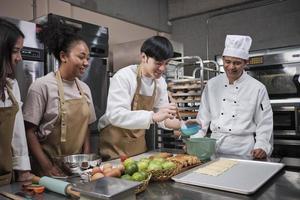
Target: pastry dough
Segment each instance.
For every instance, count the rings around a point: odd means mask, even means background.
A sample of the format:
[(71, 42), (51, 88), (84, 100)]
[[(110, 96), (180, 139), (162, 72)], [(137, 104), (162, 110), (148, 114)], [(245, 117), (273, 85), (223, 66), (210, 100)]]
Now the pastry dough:
[(195, 172), (212, 176), (218, 176), (231, 168), (238, 163), (238, 161), (227, 159), (223, 159), (219, 160), (210, 164), (200, 168), (197, 170)]

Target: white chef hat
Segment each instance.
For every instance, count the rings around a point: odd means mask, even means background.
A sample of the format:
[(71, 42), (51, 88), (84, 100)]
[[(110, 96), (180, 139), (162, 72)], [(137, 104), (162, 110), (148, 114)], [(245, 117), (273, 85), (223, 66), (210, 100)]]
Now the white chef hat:
[(250, 36), (236, 35), (227, 35), (226, 38), (225, 43), (225, 47), (223, 52), (223, 56), (228, 56), (240, 58), (247, 60), (249, 57), (249, 51), (252, 41), (252, 40)]

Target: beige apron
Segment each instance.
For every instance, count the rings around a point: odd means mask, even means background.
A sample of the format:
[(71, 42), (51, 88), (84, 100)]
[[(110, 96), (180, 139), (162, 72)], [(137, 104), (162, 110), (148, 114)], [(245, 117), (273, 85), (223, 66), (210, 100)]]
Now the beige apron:
[[(100, 131), (100, 153), (104, 158), (113, 159), (117, 158), (121, 155), (131, 156), (143, 153), (143, 152), (147, 151), (145, 136), (145, 129), (137, 129), (131, 130), (117, 127), (112, 125), (109, 125)], [(152, 96), (145, 96), (140, 94), (142, 73), (141, 72), (141, 67), (139, 66), (137, 70), (137, 86), (131, 107), (132, 107), (132, 110), (146, 110), (150, 111), (153, 110), (154, 102), (156, 94), (156, 83), (154, 79), (154, 84), (155, 84)]]
[[(60, 102), (59, 109), (59, 117), (55, 124), (52, 132), (48, 135), (46, 139), (41, 142), (42, 147), (45, 153), (52, 159), (58, 156), (68, 155), (81, 153), (82, 149), (88, 129), (89, 122), (90, 116), (90, 109), (83, 91), (76, 79), (75, 78), (75, 82), (81, 94), (81, 98), (65, 100), (64, 96), (64, 92), (62, 80), (59, 71), (57, 71), (56, 76), (58, 86), (58, 90)], [(36, 173), (41, 173), (41, 171)]]
[(9, 86), (7, 86), (7, 88), (8, 94), (12, 102), (12, 106), (10, 107), (1, 107), (0, 110), (0, 159), (0, 186), (3, 185), (8, 184), (11, 182), (12, 178), (12, 152), (11, 145), (13, 134), (14, 125), (15, 121), (15, 117), (19, 109), (18, 103), (17, 102)]

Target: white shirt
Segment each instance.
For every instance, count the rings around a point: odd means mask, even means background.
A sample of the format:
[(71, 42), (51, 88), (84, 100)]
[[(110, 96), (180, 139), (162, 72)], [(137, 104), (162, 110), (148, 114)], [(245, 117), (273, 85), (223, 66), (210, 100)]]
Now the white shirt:
[[(108, 96), (107, 103), (106, 113), (99, 119), (98, 128), (100, 130), (107, 126), (111, 124), (111, 125), (127, 129), (148, 129), (152, 121), (153, 112), (157, 111), (160, 107), (168, 104), (167, 85), (165, 79), (162, 77), (158, 79), (153, 80), (153, 79), (142, 76), (141, 87), (140, 94), (148, 96), (152, 96), (154, 88), (154, 81), (156, 81), (156, 95), (154, 103), (154, 111), (139, 110), (133, 111), (131, 109), (131, 104), (136, 90), (137, 84), (137, 65), (131, 65), (121, 69), (115, 74), (111, 80), (110, 85)], [(164, 124), (159, 124), (162, 126)]]
[[(16, 115), (15, 120), (13, 132), (12, 143), (13, 165), (13, 169), (16, 170), (31, 170), (30, 162), (28, 154), (27, 142), (25, 133), (24, 122), (22, 112), (22, 103), (20, 97), (20, 92), (18, 84), (16, 80), (7, 79), (12, 87), (12, 92), (18, 103), (19, 109)], [(0, 99), (0, 107), (8, 107), (12, 106), (12, 102), (9, 97), (7, 91), (6, 87), (5, 89), (5, 96), (6, 98), (4, 102)]]
[[(267, 91), (264, 85), (255, 79), (243, 72), (242, 76), (232, 84), (229, 84), (226, 74), (222, 74), (209, 80), (202, 94), (201, 103), (197, 118), (202, 124), (202, 130), (196, 135), (193, 137), (200, 137), (206, 134), (209, 124), (212, 131), (211, 137), (217, 139), (217, 150), (222, 153), (241, 155), (249, 155), (252, 149), (262, 148), (269, 156), (271, 154), (273, 146), (273, 115), (270, 102)], [(256, 135), (254, 139), (254, 134)]]

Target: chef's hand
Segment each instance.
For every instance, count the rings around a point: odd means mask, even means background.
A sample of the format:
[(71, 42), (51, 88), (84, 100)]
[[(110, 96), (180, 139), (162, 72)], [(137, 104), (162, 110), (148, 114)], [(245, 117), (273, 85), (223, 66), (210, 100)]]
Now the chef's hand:
[(256, 149), (255, 149), (251, 151), (251, 155), (252, 155), (254, 159), (265, 159), (267, 156), (266, 152), (262, 149), (260, 148)]
[(165, 120), (166, 119), (173, 119), (176, 113), (176, 111), (177, 107), (176, 107), (175, 103), (171, 103), (167, 105), (163, 107), (162, 107), (157, 111), (159, 112), (154, 113), (152, 117), (153, 122), (160, 122)]

